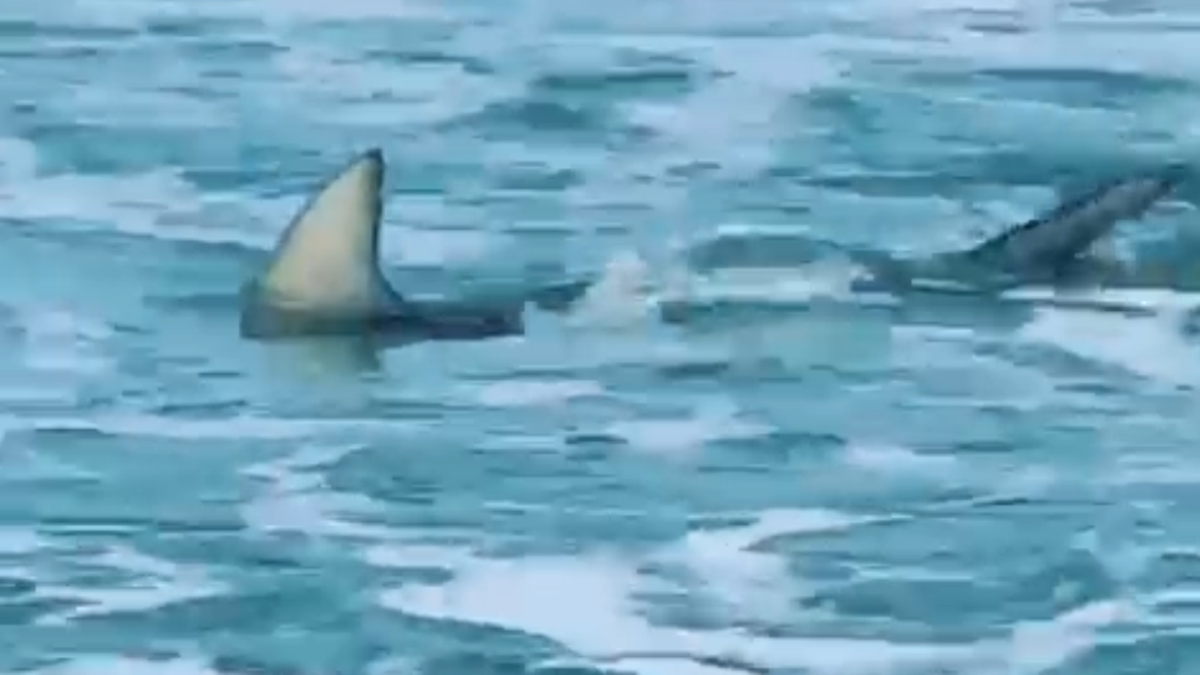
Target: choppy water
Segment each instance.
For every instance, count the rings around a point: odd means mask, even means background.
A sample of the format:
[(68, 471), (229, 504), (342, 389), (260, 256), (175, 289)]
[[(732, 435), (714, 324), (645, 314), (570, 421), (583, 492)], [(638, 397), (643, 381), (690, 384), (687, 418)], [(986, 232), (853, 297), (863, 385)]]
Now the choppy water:
[[(1178, 331), (1181, 309), (1200, 303), (1170, 292), (1104, 297), (1146, 311), (1118, 313), (1035, 304), (1008, 310), (966, 302), (933, 314), (837, 300), (837, 276), (822, 265), (735, 275), (682, 275), (677, 246), (720, 236), (753, 243), (800, 236), (903, 252), (935, 251), (976, 239), (1053, 202), (1055, 185), (1195, 156), (1200, 144), (1200, 13), (1185, 0), (1050, 2), (1006, 0), (736, 0), (542, 1), (9, 0), (0, 18), (0, 673), (324, 674), (682, 673), (1166, 675), (1200, 670), (1200, 430), (1197, 347)], [(240, 342), (233, 294), (316, 182), (368, 145), (382, 145), (390, 161), (386, 257), (407, 283), (519, 278), (542, 266), (587, 271), (642, 258), (652, 287), (684, 288), (697, 311), (685, 325), (666, 325), (645, 312), (651, 299), (619, 287), (568, 318), (533, 315), (528, 336), (479, 344), (424, 344), (380, 356)], [(1196, 223), (1186, 197), (1122, 232), (1123, 246), (1179, 241)]]

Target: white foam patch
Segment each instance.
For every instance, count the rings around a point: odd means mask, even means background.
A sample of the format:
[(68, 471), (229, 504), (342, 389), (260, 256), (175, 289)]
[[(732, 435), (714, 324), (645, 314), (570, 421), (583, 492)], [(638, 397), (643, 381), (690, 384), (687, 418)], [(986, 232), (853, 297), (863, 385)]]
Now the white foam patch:
[(1149, 379), (1171, 385), (1200, 386), (1200, 367), (1195, 364), (1194, 349), (1180, 332), (1184, 311), (1170, 307), (1150, 317), (1123, 316), (1106, 313), (1043, 308), (1036, 311), (1034, 321), (1022, 328), (1018, 335), (1023, 339), (1051, 345), (1089, 359), (1118, 366)]
[(957, 463), (953, 457), (924, 454), (900, 445), (877, 443), (853, 443), (846, 448), (844, 458), (847, 463), (859, 469), (872, 473), (891, 475), (906, 475), (943, 478), (956, 471)]
[(521, 434), (507, 434), (503, 435), (492, 435), (483, 440), (477, 448), (482, 451), (515, 452), (558, 452), (568, 449), (563, 439), (556, 436)]
[[(38, 166), (38, 154), (36, 146), (25, 139), (0, 137), (0, 185), (8, 184), (18, 180), (24, 180), (36, 174)], [(0, 200), (4, 200), (7, 193), (0, 187)]]
[(79, 375), (93, 375), (107, 372), (111, 367), (110, 360), (103, 355), (103, 342), (111, 336), (111, 328), (68, 311), (50, 308), (39, 308), (22, 312), (21, 322), (24, 329), (26, 360), (26, 365), (35, 370), (50, 373), (67, 373)]
[(119, 612), (140, 612), (154, 609), (178, 602), (221, 594), (229, 589), (226, 584), (210, 579), (204, 571), (197, 567), (180, 565), (146, 555), (126, 546), (113, 546), (100, 555), (89, 559), (90, 566), (104, 567), (136, 574), (139, 578), (134, 586), (122, 588), (95, 588), (66, 586), (44, 582), (39, 584), (35, 595), (40, 598), (66, 600), (85, 603), (79, 607), (47, 615), (38, 619), (39, 623), (53, 625), (68, 623), (75, 618)]
[[(630, 616), (625, 593), (636, 586), (637, 576), (626, 565), (613, 558), (598, 556), (586, 559), (556, 558), (528, 558), (521, 560), (474, 560), (460, 569), (455, 582), (442, 586), (410, 586), (384, 592), (379, 601), (383, 606), (419, 616), (478, 622), (524, 630), (551, 637), (580, 652), (587, 654), (613, 653), (644, 641), (644, 626), (640, 619)], [(555, 598), (572, 598), (573, 611), (568, 615), (560, 612)], [(568, 621), (570, 615), (583, 620)]]
[(624, 327), (642, 322), (650, 316), (654, 306), (653, 302), (654, 282), (649, 265), (637, 253), (626, 251), (615, 256), (608, 261), (599, 279), (589, 287), (586, 293), (579, 301), (568, 319), (569, 323), (591, 327)]
[[(1193, 587), (1170, 588), (1148, 594), (1142, 601), (1147, 611), (1147, 615), (1141, 622), (1146, 625), (1169, 630), (1179, 628), (1181, 624), (1194, 626), (1200, 623), (1200, 589)], [(1198, 552), (1194, 550), (1179, 550), (1175, 553), (1193, 558)]]
[(365, 675), (409, 675), (421, 672), (418, 658), (411, 656), (389, 656), (374, 661), (367, 666)]
[(383, 507), (363, 496), (339, 493), (281, 492), (266, 491), (239, 509), (243, 520), (250, 527), (261, 532), (289, 532), (315, 537), (334, 537), (371, 540), (394, 538), (395, 534), (390, 528), (354, 521), (352, 516), (378, 512)]
[(0, 528), (0, 555), (19, 555), (32, 553), (47, 548), (50, 544), (34, 530), (27, 528), (6, 526)]
[(473, 559), (472, 555), (464, 549), (417, 542), (374, 544), (363, 551), (360, 556), (364, 562), (374, 567), (393, 570), (431, 568), (450, 570), (457, 569), (469, 564)]
[[(1110, 625), (1139, 618), (1140, 613), (1134, 605), (1121, 601), (1103, 600), (1090, 603), (1066, 612), (1051, 620), (1018, 624), (1014, 629), (1009, 642), (1005, 646), (1003, 664), (1010, 672), (1036, 674), (1048, 672), (1092, 650), (1097, 643), (1097, 632)], [(984, 672), (1001, 672), (998, 670), (984, 670)]]
[(775, 302), (785, 305), (825, 298), (833, 299), (847, 297), (850, 291), (850, 285), (860, 273), (853, 268), (832, 260), (796, 266), (786, 270), (776, 269), (730, 269), (691, 278), (679, 297), (670, 299), (686, 301), (738, 301)]
[(717, 240), (725, 238), (744, 238), (748, 239), (763, 238), (774, 236), (785, 236), (794, 237), (810, 232), (812, 228), (803, 224), (769, 224), (737, 222), (719, 223), (713, 230), (712, 239)]
[[(796, 669), (820, 675), (896, 675), (902, 673), (954, 672), (981, 675), (1039, 674), (1065, 663), (1095, 645), (1097, 631), (1131, 616), (1129, 606), (1106, 600), (1078, 608), (1048, 621), (1015, 625), (1010, 637), (965, 644), (896, 643), (881, 639), (821, 638), (768, 638), (737, 629), (703, 631), (656, 625), (643, 618), (633, 597), (642, 582), (628, 559), (599, 554), (580, 558), (528, 558), (521, 560), (476, 560), (459, 569), (454, 581), (441, 586), (414, 584), (382, 593), (379, 601), (384, 607), (426, 618), (480, 623), (546, 636), (583, 657), (640, 673), (675, 672), (741, 672), (747, 668), (721, 666), (721, 661), (751, 665), (757, 669)], [(562, 613), (560, 598), (571, 597), (572, 612)]]
[(561, 405), (575, 399), (599, 396), (603, 394), (604, 390), (600, 383), (590, 380), (580, 380), (560, 379), (558, 380), (512, 380), (490, 383), (479, 388), (477, 395), (479, 402), (484, 406), (500, 408), (537, 407)]
[(635, 449), (670, 455), (688, 454), (701, 449), (707, 444), (724, 440), (738, 440), (759, 438), (768, 435), (773, 429), (767, 425), (747, 420), (741, 416), (730, 401), (712, 401), (697, 407), (690, 417), (675, 419), (639, 419), (620, 421), (611, 424), (607, 429), (609, 433), (624, 440)]
[(771, 618), (784, 621), (796, 613), (792, 604), (796, 594), (806, 591), (788, 576), (787, 561), (782, 557), (756, 549), (762, 544), (777, 537), (841, 531), (877, 521), (881, 518), (852, 515), (835, 511), (816, 509), (805, 510), (773, 509), (760, 512), (752, 523), (743, 527), (724, 528), (692, 531), (679, 544), (667, 548), (661, 555), (662, 559), (685, 565), (705, 580), (705, 587), (700, 591), (722, 603), (727, 610), (756, 621)]
[(262, 532), (290, 532), (315, 537), (325, 536), (372, 540), (396, 538), (396, 533), (388, 527), (355, 521), (354, 516), (373, 515), (385, 510), (384, 506), (365, 496), (326, 489), (322, 471), (328, 465), (357, 450), (353, 446), (303, 448), (283, 458), (246, 467), (241, 473), (262, 480), (265, 484), (261, 492), (239, 509), (242, 519), (250, 527)]
[[(585, 660), (649, 675), (660, 673), (735, 673), (762, 669), (801, 670), (819, 675), (886, 675), (955, 672), (970, 675), (1036, 675), (1058, 667), (1094, 647), (1103, 628), (1139, 617), (1132, 604), (1105, 599), (1077, 607), (1049, 620), (1013, 624), (1010, 636), (956, 644), (893, 643), (883, 639), (801, 638), (768, 638), (740, 629), (690, 630), (648, 622), (635, 596), (654, 583), (637, 572), (640, 562), (626, 554), (591, 553), (580, 557), (538, 557), (512, 560), (474, 559), (464, 550), (454, 553), (439, 547), (386, 547), (371, 556), (377, 564), (396, 568), (427, 564), (453, 569), (455, 580), (444, 584), (411, 584), (383, 592), (378, 600), (384, 607), (427, 618), (480, 623), (550, 637)], [(757, 549), (772, 538), (843, 530), (886, 519), (820, 510), (781, 510), (764, 511), (750, 525), (692, 532), (678, 543), (651, 554), (653, 558), (686, 564), (705, 580), (704, 592), (720, 597), (736, 615), (743, 614), (757, 622), (784, 613), (789, 584), (782, 560)], [(572, 598), (572, 612), (564, 614), (560, 609), (562, 596)]]

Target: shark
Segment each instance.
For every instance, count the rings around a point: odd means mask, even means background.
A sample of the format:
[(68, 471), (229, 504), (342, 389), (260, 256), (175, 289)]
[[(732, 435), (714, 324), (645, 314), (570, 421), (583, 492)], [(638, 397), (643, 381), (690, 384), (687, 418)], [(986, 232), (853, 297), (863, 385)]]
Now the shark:
[[(264, 267), (242, 286), (240, 332), (245, 339), (274, 340), (311, 336), (355, 335), (390, 344), (430, 340), (480, 340), (524, 333), (524, 309), (530, 303), (552, 312), (569, 312), (599, 279), (582, 277), (530, 289), (522, 297), (479, 299), (415, 299), (402, 294), (391, 285), (381, 269), (379, 251), (386, 165), (381, 148), (372, 148), (362, 152), (321, 184), (284, 230)], [(1171, 282), (1172, 275), (1167, 267), (1119, 263), (1097, 254), (1097, 248), (1122, 221), (1139, 218), (1191, 175), (1184, 165), (1170, 165), (1157, 170), (1107, 181), (969, 248), (904, 259), (884, 252), (856, 251), (848, 255), (866, 274), (855, 283), (855, 291), (884, 291), (898, 294), (926, 290), (947, 290), (971, 294), (999, 292), (1021, 286), (1144, 286)]]
[(267, 264), (242, 285), (239, 328), (242, 338), (260, 341), (283, 340), (303, 337), (352, 335), (391, 345), (430, 340), (479, 340), (521, 334), (524, 330), (523, 311), (528, 301), (550, 309), (565, 308), (586, 291), (587, 283), (566, 281), (529, 291), (528, 297), (475, 299), (414, 299), (399, 292), (391, 285), (380, 267), (380, 244), (386, 162), (381, 148), (367, 148), (321, 184), (280, 235)]
[(895, 258), (883, 253), (859, 252), (851, 256), (868, 274), (860, 287), (898, 291), (926, 288), (937, 288), (977, 293), (999, 292), (1022, 286), (1041, 285), (1060, 288), (1149, 285), (1165, 281), (1164, 266), (1121, 262), (1099, 250), (1122, 221), (1140, 219), (1150, 208), (1173, 192), (1191, 173), (1185, 165), (1170, 165), (1151, 172), (1109, 180), (1085, 192), (1063, 200), (1054, 207), (1026, 221), (1014, 225), (972, 247), (911, 259)]

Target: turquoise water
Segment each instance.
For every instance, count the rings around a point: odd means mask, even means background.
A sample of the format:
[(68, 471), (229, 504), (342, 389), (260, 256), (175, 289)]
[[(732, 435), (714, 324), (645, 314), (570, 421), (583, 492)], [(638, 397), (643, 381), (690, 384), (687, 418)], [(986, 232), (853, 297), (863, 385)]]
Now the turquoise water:
[[(766, 271), (762, 259), (816, 241), (918, 254), (965, 244), (1050, 205), (1063, 187), (1198, 154), (1200, 15), (1184, 0), (1057, 2), (1006, 0), (468, 1), (54, 0), (6, 3), (0, 19), (0, 673), (309, 675), (476, 674), (1114, 675), (1200, 673), (1199, 378), (1196, 346), (1178, 329), (1182, 313), (1200, 301), (1172, 291), (1098, 294), (1118, 312), (1046, 302), (910, 304), (845, 294), (845, 270), (822, 258)], [(356, 152), (376, 144), (389, 158), (385, 259), (404, 288), (607, 271), (596, 293), (568, 317), (530, 313), (527, 336), (486, 342), (425, 344), (375, 355), (333, 345), (256, 345), (237, 338), (235, 292), (318, 181)], [(1195, 217), (1187, 194), (1121, 231), (1118, 247), (1184, 249)], [(656, 306), (682, 307), (678, 323), (659, 321)], [(684, 265), (688, 245), (712, 256)]]

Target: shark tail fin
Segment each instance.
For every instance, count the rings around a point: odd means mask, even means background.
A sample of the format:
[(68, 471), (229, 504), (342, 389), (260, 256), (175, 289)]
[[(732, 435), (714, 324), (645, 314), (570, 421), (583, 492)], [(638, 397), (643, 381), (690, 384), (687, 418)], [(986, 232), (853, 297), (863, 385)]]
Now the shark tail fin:
[(368, 313), (395, 296), (379, 269), (379, 243), (385, 163), (381, 150), (374, 148), (361, 154), (325, 183), (297, 214), (281, 236), (266, 268), (251, 284), (252, 291), (276, 308), (336, 316)]
[(1015, 226), (962, 254), (966, 261), (986, 268), (1017, 272), (1034, 267), (1055, 267), (1069, 262), (1087, 253), (1122, 220), (1138, 218), (1190, 175), (1189, 167), (1177, 163), (1149, 175), (1141, 175), (1108, 182), (1088, 192), (1062, 202), (1052, 209), (1035, 218)]

